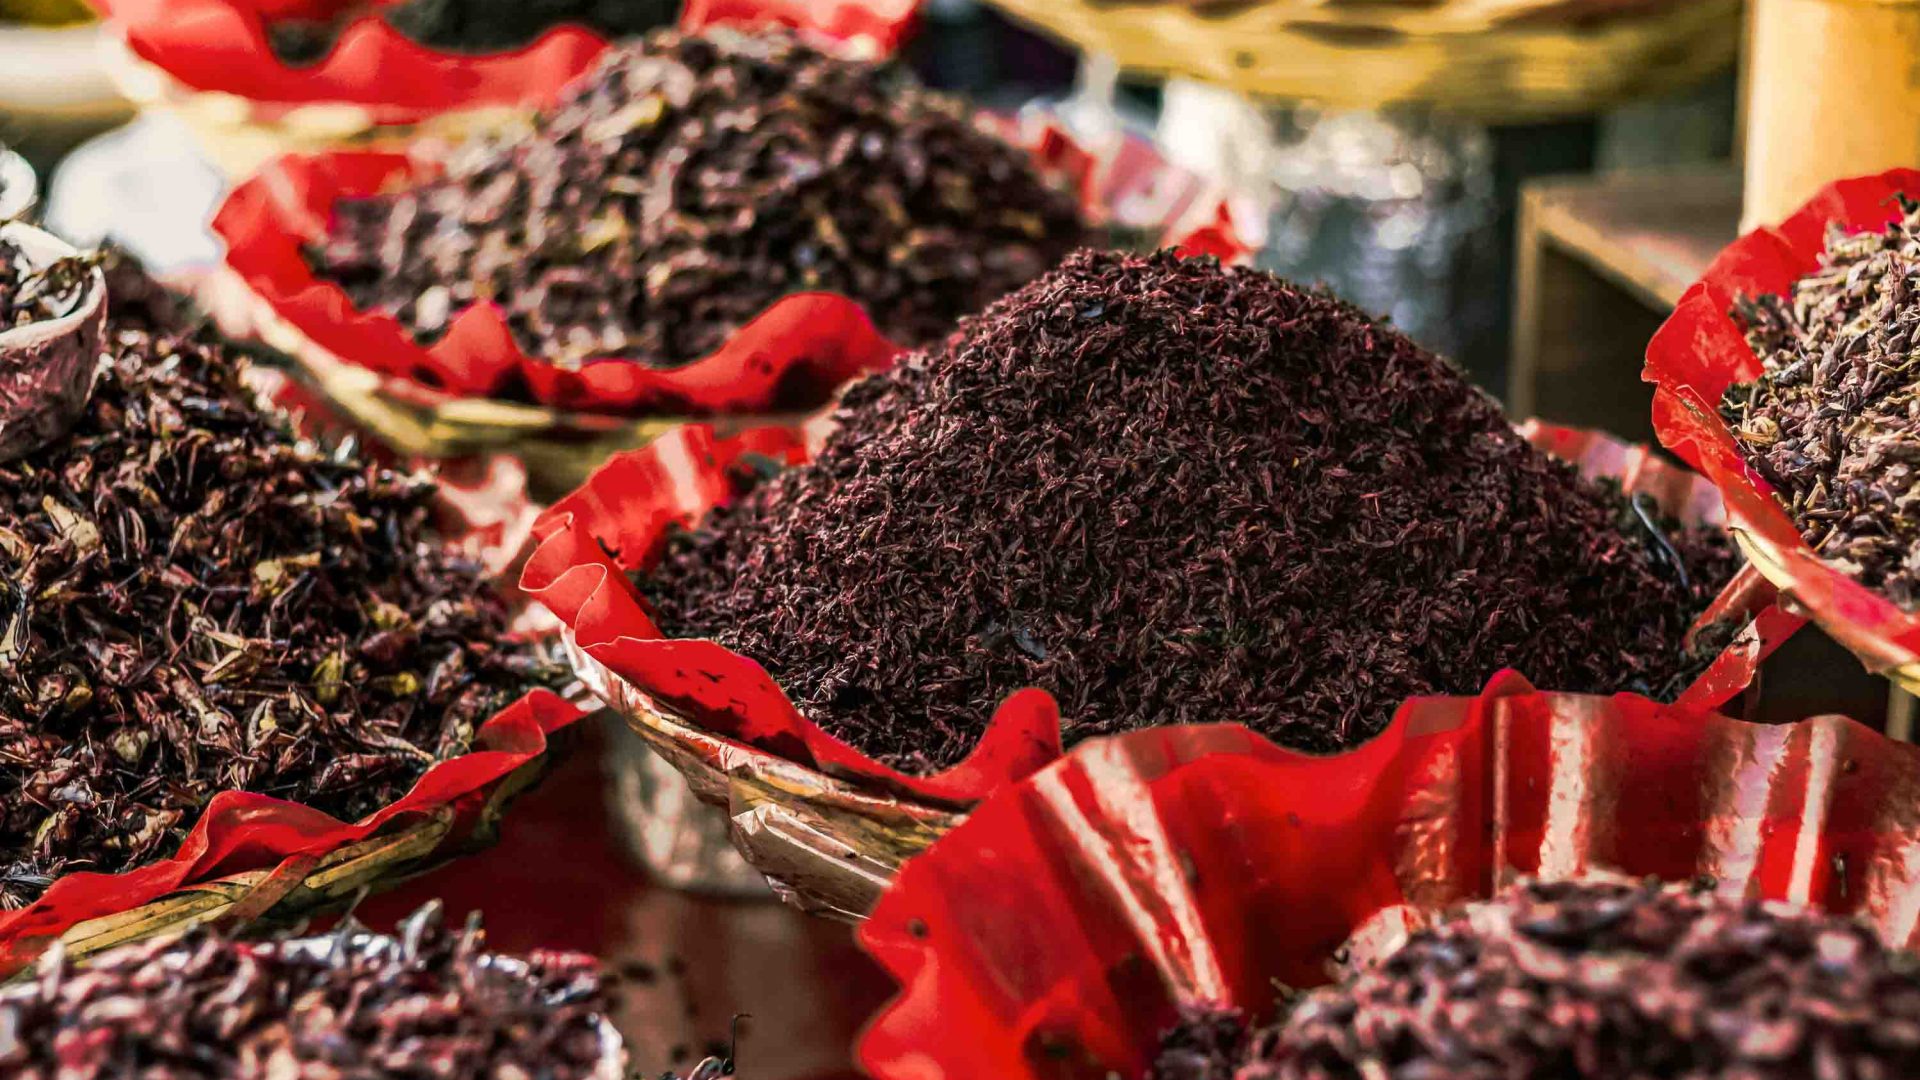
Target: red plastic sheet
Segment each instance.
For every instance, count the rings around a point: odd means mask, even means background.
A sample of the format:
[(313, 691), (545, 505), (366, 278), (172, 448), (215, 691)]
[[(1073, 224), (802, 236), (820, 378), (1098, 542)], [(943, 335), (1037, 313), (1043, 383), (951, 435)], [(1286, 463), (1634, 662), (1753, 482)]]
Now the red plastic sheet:
[(1376, 956), (1437, 910), (1487, 895), (1521, 875), (1563, 879), (1599, 869), (1678, 880), (1705, 873), (1742, 895), (1789, 899), (1867, 918), (1893, 945), (1920, 946), (1920, 750), (1833, 716), (1785, 726), (1760, 726), (1638, 698), (1543, 694), (1506, 672), (1479, 697), (1413, 699), (1380, 738), (1343, 756), (1316, 758), (1285, 751), (1237, 726), (1156, 729), (1089, 743), (1055, 766), (992, 798), (927, 853), (907, 864), (858, 937), (903, 988), (863, 1037), (858, 1058), (874, 1080), (1140, 1076), (1180, 1004), (1225, 1003), (1271, 1018), (1278, 983), (1301, 988), (1328, 981), (1334, 952), (1353, 935), (1358, 956)]
[(432, 767), (403, 798), (358, 822), (346, 823), (308, 807), (260, 795), (228, 791), (210, 801), (175, 857), (118, 874), (74, 873), (60, 877), (38, 901), (23, 910), (0, 914), (0, 979), (30, 963), (48, 944), (78, 923), (138, 907), (183, 887), (232, 874), (267, 869), (299, 877), (309, 860), (373, 836), (386, 826), (452, 807), (457, 815), (451, 842), (470, 828), (492, 785), (547, 751), (549, 736), (580, 718), (582, 712), (550, 692), (536, 690), (488, 721), (476, 734), (476, 750)]
[(1882, 228), (1900, 217), (1894, 194), (1920, 195), (1920, 171), (1896, 170), (1831, 184), (1784, 224), (1750, 233), (1723, 251), (1700, 281), (1691, 287), (1649, 344), (1644, 379), (1655, 384), (1654, 420), (1659, 439), (1720, 490), (1731, 526), (1744, 533), (1755, 549), (1755, 561), (1833, 636), (1879, 673), (1920, 662), (1920, 616), (1905, 613), (1890, 601), (1822, 562), (1802, 539), (1768, 483), (1747, 466), (1716, 406), (1728, 387), (1757, 378), (1763, 370), (1730, 313), (1738, 296), (1786, 292), (1794, 281), (1817, 268), (1829, 223), (1838, 223), (1850, 231)]
[[(607, 358), (566, 370), (529, 355), (518, 346), (497, 306), (479, 303), (459, 313), (440, 342), (422, 347), (391, 315), (358, 309), (339, 286), (315, 276), (301, 249), (325, 235), (333, 206), (339, 199), (370, 195), (435, 175), (437, 165), (402, 154), (342, 151), (310, 156), (286, 155), (230, 192), (212, 224), (227, 246), (226, 264), (255, 297), (314, 345), (347, 362), (454, 397), (490, 397), (510, 386), (525, 386), (538, 404), (593, 413), (692, 415), (768, 412), (797, 400), (821, 401), (849, 378), (883, 369), (903, 350), (883, 337), (858, 302), (837, 293), (803, 293), (781, 298), (709, 356), (667, 371), (628, 358)], [(1042, 170), (1073, 179), (1092, 220), (1151, 221), (1170, 245), (1234, 260), (1250, 251), (1219, 192), (1197, 177), (1173, 167), (1141, 140), (1124, 140), (1106, 155), (1094, 155), (1045, 118), (1003, 122), (1009, 140), (1029, 147)]]
[(362, 107), (375, 125), (411, 124), (452, 111), (485, 107), (535, 108), (550, 102), (565, 84), (592, 67), (608, 44), (599, 36), (578, 27), (559, 27), (518, 51), (482, 56), (445, 53), (411, 42), (373, 14), (359, 16), (345, 29), (333, 50), (317, 63), (299, 68), (285, 64), (268, 48), (266, 22), (289, 17), (324, 18), (351, 5), (350, 0), (90, 0), (136, 55), (192, 90), (230, 94), (249, 101), (263, 120), (301, 105), (344, 104)]
[[(581, 488), (549, 509), (533, 527), (537, 545), (522, 574), (521, 589), (557, 616), (584, 655), (647, 696), (714, 733), (830, 774), (939, 805), (965, 806), (1044, 767), (1062, 755), (1059, 715), (1051, 696), (1037, 690), (1022, 691), (1001, 703), (977, 748), (958, 765), (928, 777), (911, 776), (881, 764), (806, 720), (759, 664), (712, 641), (663, 638), (627, 574), (655, 563), (672, 525), (691, 526), (730, 496), (729, 468), (744, 454), (757, 453), (793, 462), (804, 459), (807, 449), (801, 432), (766, 428), (723, 441), (699, 425), (678, 428), (641, 450), (616, 455)], [(1654, 495), (1666, 512), (1690, 521), (1712, 521), (1717, 509), (1704, 482), (1662, 462), (1644, 447), (1633, 447), (1601, 435), (1529, 423), (1522, 433), (1588, 469)], [(1758, 589), (1725, 597), (1715, 611), (1736, 618), (1759, 616), (1684, 697), (1688, 704), (1719, 707), (1749, 685), (1761, 659), (1801, 623), (1770, 605), (1771, 593)]]
[[(345, 104), (363, 108), (374, 125), (410, 125), (447, 112), (488, 107), (537, 108), (552, 102), (567, 83), (592, 68), (609, 42), (582, 27), (559, 26), (521, 49), (481, 56), (440, 51), (408, 40), (371, 12), (352, 19), (329, 54), (312, 65), (296, 67), (282, 62), (267, 44), (266, 23), (285, 18), (326, 19), (360, 3), (356, 0), (90, 0), (138, 56), (192, 90), (227, 93), (253, 103), (255, 116), (266, 120), (300, 105)], [(715, 23), (787, 25), (816, 38), (859, 45), (869, 52), (890, 52), (912, 30), (915, 0), (691, 0), (681, 22), (692, 29)]]

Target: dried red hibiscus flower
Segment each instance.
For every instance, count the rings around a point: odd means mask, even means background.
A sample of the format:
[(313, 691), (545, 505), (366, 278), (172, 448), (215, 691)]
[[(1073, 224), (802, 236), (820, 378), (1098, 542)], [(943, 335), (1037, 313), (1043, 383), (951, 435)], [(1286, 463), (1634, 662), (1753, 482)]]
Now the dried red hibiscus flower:
[(667, 369), (701, 359), (786, 294), (833, 291), (863, 303), (886, 335), (912, 345), (937, 340), (958, 318), (1045, 271), (1087, 236), (1074, 195), (1048, 186), (1025, 152), (981, 130), (968, 108), (915, 86), (902, 68), (830, 58), (775, 30), (749, 35), (718, 28), (699, 36), (661, 32), (634, 46), (615, 50), (519, 141), (471, 144), (448, 161), (445, 175), (409, 190), (339, 203), (327, 238), (310, 253), (318, 275), (338, 282), (359, 307), (392, 313), (422, 342), (438, 341), (462, 311), (484, 300), (500, 305), (521, 349), (562, 367), (619, 356)]
[(572, 1080), (620, 1075), (621, 1048), (605, 1016), (610, 1005), (597, 967), (586, 957), (539, 953), (523, 959), (488, 953), (476, 926), (455, 933), (442, 927), (437, 907), (425, 908), (404, 922), (397, 937), (376, 936), (351, 925), (325, 937), (258, 942), (238, 941), (203, 927), (176, 939), (122, 946), (77, 967), (46, 961), (36, 980), (0, 992), (0, 1072), (14, 1080), (96, 1080), (136, 1076), (146, 1080), (386, 1080), (399, 1077), (473, 1077)]
[(1680, 644), (1691, 621), (1731, 572), (1733, 556), (1719, 533), (1656, 534), (1629, 504), (1528, 445), (1487, 397), (1448, 364), (1342, 302), (1263, 273), (1194, 260), (1085, 252), (965, 324), (950, 341), (846, 392), (833, 435), (816, 459), (764, 483), (671, 544), (663, 562), (637, 581), (669, 637), (710, 637), (763, 665), (809, 719), (891, 766), (920, 775), (957, 763), (974, 747), (998, 702), (1023, 687), (1040, 686), (1060, 699), (1068, 742), (1121, 730), (1188, 722), (1239, 721), (1292, 747), (1329, 752), (1374, 736), (1408, 695), (1473, 692), (1508, 665), (1542, 685), (1570, 691), (1670, 690), (1699, 666)]
[(1745, 459), (1773, 486), (1809, 545), (1836, 568), (1886, 595), (1906, 611), (1920, 610), (1920, 417), (1912, 408), (1920, 378), (1912, 362), (1916, 332), (1920, 332), (1920, 297), (1913, 288), (1920, 275), (1920, 204), (1906, 203), (1904, 217), (1883, 230), (1852, 234), (1831, 229), (1821, 268), (1795, 282), (1790, 296), (1764, 295), (1744, 299), (1734, 313), (1766, 371), (1759, 380), (1728, 389), (1721, 407)]
[(122, 269), (112, 276), (137, 301), (109, 321), (106, 355), (85, 412), (66, 438), (0, 467), (0, 910), (25, 905), (68, 870), (117, 871), (169, 855), (213, 795), (231, 788), (282, 797), (352, 820), (396, 799), (433, 764), (468, 752), (480, 725), (535, 684), (556, 680), (559, 669), (538, 649), (509, 642), (506, 605), (479, 566), (450, 549), (432, 526), (435, 484), (297, 437), (285, 416), (256, 402), (233, 352), (139, 292), (139, 273)]
[(1251, 1033), (1235, 1014), (1195, 1012), (1165, 1038), (1152, 1080), (1361, 1080), (1385, 1076), (1443, 1080), (1505, 1080), (1519, 1076), (1606, 1080), (1659, 1076), (1753, 1080), (1807, 1077), (1892, 1078), (1920, 1075), (1920, 966), (1911, 955), (1887, 949), (1866, 926), (1787, 904), (1719, 898), (1702, 886), (1591, 881), (1524, 885), (1450, 915), (1371, 968), (1293, 1002), (1275, 1027)]

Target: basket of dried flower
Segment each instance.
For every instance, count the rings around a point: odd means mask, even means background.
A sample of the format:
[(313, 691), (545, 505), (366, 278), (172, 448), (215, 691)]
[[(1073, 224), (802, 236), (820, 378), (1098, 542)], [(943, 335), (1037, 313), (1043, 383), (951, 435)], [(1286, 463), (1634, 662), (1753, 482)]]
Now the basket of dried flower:
[(1920, 258), (1920, 172), (1898, 171), (1834, 183), (1779, 227), (1754, 231), (1730, 246), (1688, 292), (1649, 345), (1645, 378), (1655, 384), (1655, 423), (1661, 441), (1721, 489), (1732, 531), (1755, 567), (1872, 670), (1920, 692), (1920, 591), (1912, 554), (1920, 529), (1910, 498), (1915, 478), (1909, 405), (1916, 385), (1907, 363), (1920, 308), (1910, 295), (1910, 280)]
[(1548, 694), (1503, 677), (1478, 697), (1414, 699), (1375, 742), (1334, 759), (1296, 755), (1236, 725), (1173, 728), (1102, 739), (994, 797), (902, 873), (859, 936), (903, 988), (862, 1038), (860, 1063), (877, 1080), (965, 1077), (1511, 1075), (1574, 1077), (1679, 1074), (1704, 1076), (1907, 1075), (1920, 1067), (1920, 1045), (1906, 1035), (1920, 1017), (1920, 969), (1898, 951), (1920, 946), (1914, 866), (1920, 829), (1920, 751), (1837, 716), (1767, 727), (1639, 697)]
[[(281, 152), (348, 146), (392, 148), (423, 137), (448, 138), (515, 129), (573, 79), (590, 69), (609, 43), (673, 24), (679, 4), (664, 0), (609, 4), (486, 5), (412, 0), (376, 5), (339, 0), (94, 0), (114, 37), (108, 68), (126, 95), (142, 106), (170, 110), (185, 119), (216, 163), (238, 176)], [(910, 25), (911, 4), (842, 1), (817, 5), (755, 0), (753, 14), (874, 51), (890, 49)], [(694, 3), (683, 16), (690, 21), (732, 17), (739, 4)]]
[(1059, 758), (1063, 745), (1116, 731), (1235, 714), (1295, 748), (1325, 753), (1366, 743), (1407, 696), (1480, 683), (1505, 666), (1580, 690), (1632, 688), (1709, 707), (1731, 700), (1749, 682), (1759, 658), (1801, 623), (1750, 590), (1718, 595), (1734, 567), (1711, 487), (1649, 453), (1596, 435), (1530, 425), (1519, 433), (1450, 366), (1328, 296), (1207, 259), (1084, 253), (970, 321), (948, 343), (848, 389), (821, 442), (778, 428), (722, 440), (696, 426), (614, 459), (542, 517), (521, 586), (560, 618), (580, 677), (732, 816), (738, 846), (797, 901), (842, 915), (862, 914), (897, 867), (984, 797)]
[[(0, 465), (0, 497), (9, 506), (0, 552), (4, 573), (4, 686), (0, 688), (0, 973), (16, 970), (58, 940), (83, 953), (208, 917), (238, 920), (295, 915), (337, 904), (486, 842), (513, 795), (537, 778), (578, 710), (546, 688), (566, 680), (498, 580), (532, 518), (525, 505), (502, 507), (499, 485), (468, 494), (374, 464), (349, 445), (327, 446), (296, 435), (286, 414), (260, 403), (239, 357), (197, 326), (178, 322), (132, 267), (117, 267), (106, 284), (111, 299), (90, 393), (61, 435)], [(0, 291), (10, 313), (19, 296)]]
[[(816, 409), (850, 378), (886, 367), (904, 346), (936, 341), (960, 317), (1037, 275), (1108, 222), (1162, 240), (1218, 223), (1224, 202), (1216, 188), (1169, 165), (1141, 141), (1122, 142), (1096, 158), (1041, 116), (1010, 125), (908, 84), (903, 72), (829, 55), (787, 35), (722, 29), (700, 34), (664, 34), (613, 52), (519, 143), (477, 144), (452, 155), (344, 153), (282, 158), (234, 190), (214, 222), (228, 246), (222, 308), (236, 313), (235, 326), (293, 355), (330, 398), (395, 444), (436, 456), (498, 449), (524, 455), (542, 486), (559, 494), (575, 486), (612, 450), (641, 444), (681, 418), (710, 416), (719, 426)], [(716, 129), (707, 117), (717, 109), (750, 110), (756, 122)]]
[(1251, 95), (1310, 101), (1338, 108), (1368, 109), (1420, 104), (1500, 123), (1595, 112), (1684, 86), (1730, 66), (1737, 54), (1741, 19), (1740, 0), (1440, 0), (1431, 3), (1385, 4), (1363, 0), (1247, 0), (1243, 2), (1196, 3), (1171, 0), (994, 0), (996, 6), (1089, 52), (1111, 56), (1127, 70), (1210, 81)]

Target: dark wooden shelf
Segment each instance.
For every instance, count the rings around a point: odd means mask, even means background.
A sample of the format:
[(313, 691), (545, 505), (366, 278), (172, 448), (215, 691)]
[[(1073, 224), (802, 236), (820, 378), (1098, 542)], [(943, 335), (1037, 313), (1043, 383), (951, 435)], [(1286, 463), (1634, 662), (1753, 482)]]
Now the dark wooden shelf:
[(1522, 190), (1519, 221), (1513, 353), (1509, 376), (1508, 405), (1515, 416), (1538, 416), (1562, 423), (1600, 428), (1634, 439), (1651, 439), (1651, 390), (1638, 379), (1647, 341), (1683, 292), (1737, 233), (1741, 201), (1740, 174), (1728, 168), (1670, 173), (1627, 173), (1529, 182)]

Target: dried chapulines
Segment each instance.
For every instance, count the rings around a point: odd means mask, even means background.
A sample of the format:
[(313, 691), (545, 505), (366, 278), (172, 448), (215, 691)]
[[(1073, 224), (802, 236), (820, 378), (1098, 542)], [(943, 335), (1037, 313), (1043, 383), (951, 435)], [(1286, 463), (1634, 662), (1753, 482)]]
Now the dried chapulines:
[(72, 256), (54, 261), (44, 267), (36, 267), (16, 245), (0, 240), (0, 332), (37, 322), (49, 321), (71, 314), (81, 302), (89, 273), (95, 264), (89, 255)]
[(465, 54), (486, 54), (510, 51), (530, 44), (547, 32), (561, 26), (577, 26), (610, 39), (633, 37), (673, 22), (680, 5), (676, 0), (405, 0), (401, 2), (347, 4), (327, 19), (283, 18), (266, 24), (267, 41), (277, 56), (288, 64), (303, 65), (318, 61), (331, 51), (348, 24), (370, 15), (380, 18), (409, 40), (442, 51)]
[(155, 326), (157, 306), (141, 301), (137, 317), (109, 320), (107, 353), (86, 411), (66, 438), (0, 468), (0, 910), (24, 905), (69, 870), (116, 871), (171, 854), (202, 806), (223, 789), (279, 796), (353, 819), (395, 799), (434, 763), (467, 752), (479, 725), (556, 669), (537, 649), (508, 642), (506, 605), (476, 565), (449, 549), (432, 529), (433, 482), (372, 466), (347, 448), (330, 449), (296, 437), (284, 416), (257, 403), (242, 382), (239, 359), (207, 335)]
[(31, 982), (0, 991), (0, 1072), (15, 1080), (105, 1080), (136, 1075), (144, 1080), (245, 1080), (262, 1077), (294, 1080), (381, 1080), (402, 1077), (515, 1077), (578, 1080), (609, 1075), (607, 1063), (619, 1050), (606, 1018), (610, 1004), (597, 967), (590, 958), (540, 952), (524, 958), (488, 953), (476, 925), (457, 932), (444, 928), (436, 905), (405, 919), (394, 938), (370, 934), (350, 925), (329, 936), (248, 943), (202, 927), (177, 938), (123, 946), (71, 969), (55, 955)]
[(1167, 1035), (1152, 1080), (1358, 1080), (1379, 1076), (1496, 1080), (1519, 1076), (1611, 1080), (1656, 1076), (1766, 1080), (1806, 1077), (1888, 1078), (1920, 1075), (1920, 962), (1886, 947), (1863, 924), (1790, 905), (1716, 897), (1702, 886), (1598, 881), (1519, 885), (1489, 902), (1469, 906), (1419, 934), (1377, 965), (1292, 1003), (1275, 1027), (1249, 1033), (1235, 1013), (1195, 1013)]
[(472, 144), (451, 158), (445, 176), (416, 188), (337, 204), (329, 236), (310, 253), (318, 273), (339, 283), (359, 307), (393, 313), (420, 341), (438, 340), (461, 311), (482, 300), (500, 304), (520, 346), (530, 355), (563, 367), (615, 355), (669, 368), (700, 360), (787, 293), (821, 290), (843, 293), (864, 304), (887, 336), (915, 345), (939, 339), (958, 318), (1049, 268), (1087, 236), (1073, 195), (1049, 187), (1025, 152), (982, 131), (967, 108), (915, 86), (902, 68), (831, 58), (775, 31), (746, 35), (720, 28), (695, 37), (665, 31), (612, 54), (519, 142)]
[(1920, 408), (1920, 370), (1915, 369), (1916, 330), (1920, 328), (1920, 203), (1905, 202), (1903, 218), (1882, 231), (1848, 234), (1836, 226), (1830, 230), (1821, 268), (1796, 282), (1789, 296), (1765, 295), (1743, 298), (1734, 313), (1766, 371), (1758, 381), (1729, 388), (1720, 405), (1745, 459), (1773, 486), (1808, 544), (1829, 563), (1910, 611), (1920, 610)]
[(638, 578), (668, 636), (712, 638), (762, 664), (808, 718), (891, 766), (919, 774), (955, 764), (975, 745), (997, 703), (1022, 687), (1045, 687), (1061, 701), (1068, 741), (1138, 727), (1234, 719), (1298, 749), (1348, 748), (1376, 734), (1408, 695), (1474, 692), (1506, 665), (1558, 690), (1605, 691), (1665, 687), (1692, 665), (1683, 634), (1734, 564), (1724, 535), (1702, 531), (1655, 537), (1632, 506), (1524, 442), (1493, 403), (1446, 363), (1332, 297), (1211, 261), (1084, 252), (968, 323), (946, 344), (848, 390), (824, 451), (811, 463), (779, 475), (671, 543), (663, 564)]

